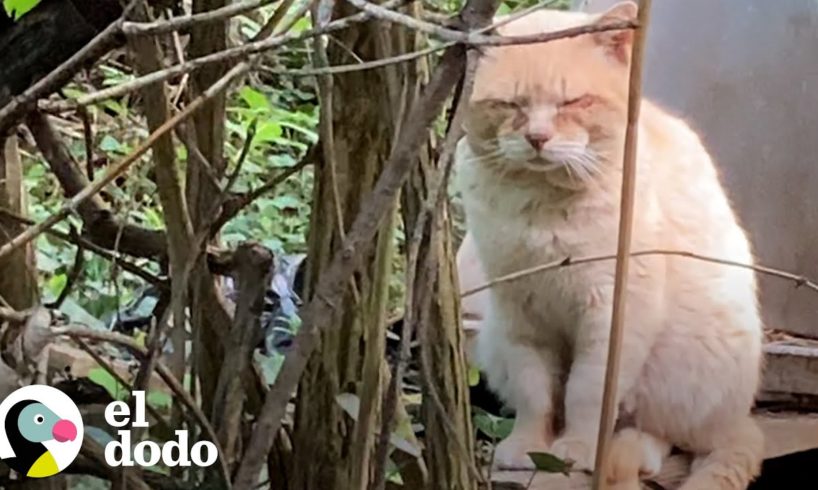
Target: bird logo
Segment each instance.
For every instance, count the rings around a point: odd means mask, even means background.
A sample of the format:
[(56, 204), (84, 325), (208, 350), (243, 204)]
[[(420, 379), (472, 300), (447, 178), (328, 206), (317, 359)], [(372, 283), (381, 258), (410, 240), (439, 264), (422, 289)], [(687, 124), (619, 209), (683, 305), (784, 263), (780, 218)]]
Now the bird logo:
[(31, 478), (45, 478), (61, 472), (71, 464), (78, 454), (82, 444), (83, 424), (79, 410), (70, 398), (61, 391), (53, 387), (41, 385), (30, 385), (17, 390), (0, 403), (0, 459), (19, 474)]

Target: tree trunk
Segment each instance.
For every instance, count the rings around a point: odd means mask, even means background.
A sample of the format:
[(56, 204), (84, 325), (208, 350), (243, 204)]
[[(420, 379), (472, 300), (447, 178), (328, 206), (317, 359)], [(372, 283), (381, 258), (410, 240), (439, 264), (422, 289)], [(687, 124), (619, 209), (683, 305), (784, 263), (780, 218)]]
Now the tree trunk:
[[(34, 264), (33, 244), (31, 242), (0, 261), (0, 296), (16, 310), (24, 310), (35, 306), (38, 302), (37, 276)], [(23, 170), (18, 151), (16, 134), (0, 139), (0, 208), (18, 215), (26, 215), (25, 190), (23, 184)], [(40, 481), (23, 481), (19, 486), (32, 490), (63, 490), (67, 488), (66, 477), (58, 476)], [(22, 231), (22, 227), (15, 221), (6, 217), (0, 211), (0, 246)], [(1, 359), (0, 362), (0, 376), (16, 376)], [(0, 391), (0, 400), (9, 393), (1, 393), (7, 390), (5, 385)], [(0, 466), (0, 472), (6, 471)]]
[[(335, 320), (342, 326), (322, 333), (320, 347), (310, 361), (299, 387), (294, 433), (294, 479), (292, 488), (303, 490), (325, 488), (358, 490), (368, 486), (374, 435), (379, 425), (384, 366), (385, 304), (392, 259), (391, 245), (394, 220), (387, 220), (379, 235), (377, 251), (366, 259), (342, 303), (335, 309)], [(323, 157), (316, 167), (315, 185), (309, 244), (308, 291), (316, 284), (319, 271), (323, 270), (343, 243), (343, 236), (359, 209), (362, 197), (370, 191), (389, 152), (394, 118), (387, 88), (389, 80), (388, 70), (380, 69), (335, 76), (334, 81), (322, 80), (322, 139)], [(328, 62), (333, 65), (355, 62), (346, 49), (363, 59), (373, 59), (393, 54), (390, 46), (393, 28), (370, 22), (343, 31), (338, 42), (329, 44)], [(336, 397), (350, 393), (359, 401), (357, 422), (342, 408)], [(338, 2), (335, 13), (337, 17), (356, 13), (350, 5)]]
[[(34, 266), (33, 245), (29, 244), (4, 259), (0, 260), (0, 294), (14, 309), (21, 310), (34, 306), (38, 300), (36, 277)], [(17, 147), (17, 137), (13, 135), (4, 139), (0, 137), (0, 207), (17, 215), (24, 215), (26, 211), (25, 200), (25, 190), (23, 184), (23, 171)], [(23, 231), (23, 227), (17, 222), (0, 214), (0, 247), (11, 238)]]

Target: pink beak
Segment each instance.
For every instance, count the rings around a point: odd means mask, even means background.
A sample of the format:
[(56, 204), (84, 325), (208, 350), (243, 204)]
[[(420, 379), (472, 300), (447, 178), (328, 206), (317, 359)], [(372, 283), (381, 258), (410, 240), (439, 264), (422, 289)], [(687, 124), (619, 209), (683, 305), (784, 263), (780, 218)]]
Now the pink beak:
[(55, 440), (62, 442), (72, 441), (76, 439), (77, 435), (77, 428), (73, 423), (67, 420), (59, 420), (54, 426), (52, 430), (52, 434)]

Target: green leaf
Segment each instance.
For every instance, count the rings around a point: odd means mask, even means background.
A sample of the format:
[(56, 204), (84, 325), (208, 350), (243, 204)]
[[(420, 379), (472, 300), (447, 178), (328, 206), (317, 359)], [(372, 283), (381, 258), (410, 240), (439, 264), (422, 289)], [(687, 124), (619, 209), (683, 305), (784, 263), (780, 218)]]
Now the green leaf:
[(24, 15), (36, 7), (40, 2), (40, 0), (3, 0), (3, 4), (6, 14), (14, 20), (19, 20)]
[(172, 404), (172, 399), (171, 395), (161, 391), (149, 391), (147, 395), (147, 403), (153, 407), (159, 409), (163, 409), (170, 408)]
[(279, 210), (288, 208), (297, 209), (302, 205), (302, 202), (294, 196), (290, 195), (283, 194), (274, 198), (271, 202), (272, 206)]
[(269, 142), (274, 141), (281, 137), (283, 133), (282, 128), (277, 122), (269, 121), (259, 127), (254, 137), (254, 142)]
[(474, 417), (474, 423), (477, 428), (489, 437), (495, 440), (502, 440), (508, 436), (513, 428), (514, 420), (509, 418), (498, 417), (482, 410), (475, 408), (476, 415)]
[(119, 152), (122, 147), (121, 143), (114, 137), (110, 135), (105, 135), (101, 141), (99, 147), (102, 150), (106, 152)]
[(262, 111), (267, 111), (270, 107), (267, 97), (262, 93), (250, 87), (246, 86), (240, 90), (240, 96), (250, 109)]
[(468, 373), (468, 386), (472, 387), (476, 386), (480, 380), (480, 373), (478, 368), (474, 367), (470, 367)]
[(570, 474), (572, 463), (563, 460), (549, 453), (537, 452), (530, 452), (528, 455), (534, 463), (537, 470), (552, 473), (561, 473), (567, 476)]
[(125, 400), (128, 396), (128, 390), (122, 385), (107, 371), (103, 368), (100, 367), (91, 369), (88, 374), (88, 379), (106, 389), (113, 398), (117, 400)]

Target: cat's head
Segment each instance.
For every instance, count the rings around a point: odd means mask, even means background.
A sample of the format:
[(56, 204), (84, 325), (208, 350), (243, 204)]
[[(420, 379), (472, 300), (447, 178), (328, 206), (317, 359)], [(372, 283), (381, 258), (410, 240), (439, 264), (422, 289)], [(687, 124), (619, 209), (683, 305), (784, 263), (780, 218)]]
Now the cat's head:
[[(539, 173), (583, 183), (609, 165), (618, 165), (626, 122), (629, 66), (632, 38), (631, 30), (611, 30), (543, 43), (490, 48), (480, 57), (466, 120), (467, 139), (477, 155), (477, 164), (496, 166), (502, 173), (521, 174)], [(628, 0), (616, 5), (601, 15), (545, 10), (536, 12), (498, 27), (498, 34), (505, 36), (518, 36), (547, 32), (596, 23), (635, 20), (638, 6)]]

